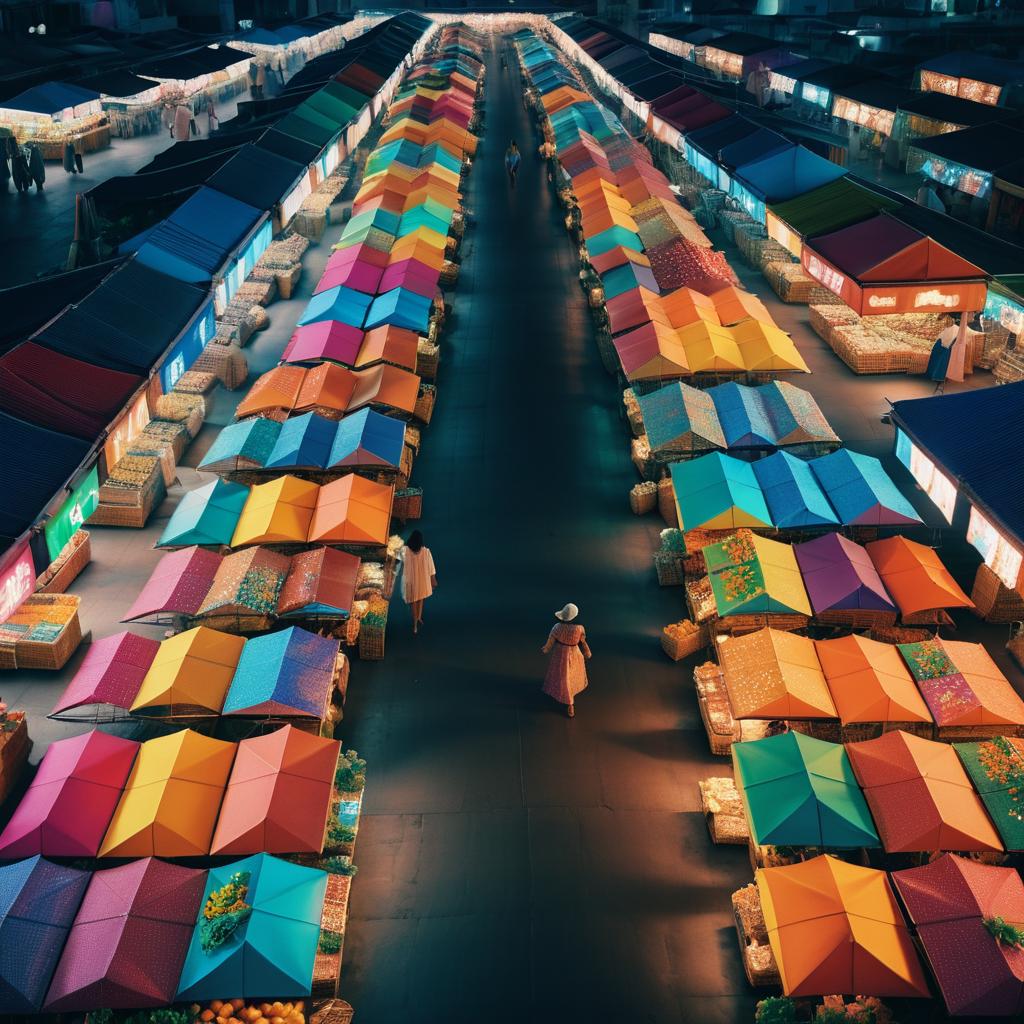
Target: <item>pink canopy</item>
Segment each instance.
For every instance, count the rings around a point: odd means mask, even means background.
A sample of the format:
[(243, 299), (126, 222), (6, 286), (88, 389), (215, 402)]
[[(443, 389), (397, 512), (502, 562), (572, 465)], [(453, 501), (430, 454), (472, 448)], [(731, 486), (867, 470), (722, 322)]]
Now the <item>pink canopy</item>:
[(33, 781), (0, 837), (0, 858), (20, 858), (41, 855), (48, 857), (91, 857), (96, 855), (134, 761), (140, 743), (94, 730), (84, 734), (54, 742), (48, 749)]
[(206, 872), (146, 857), (115, 868), (94, 873), (61, 955), (43, 1008), (48, 1012), (59, 1012), (167, 1006), (174, 1002), (182, 966), (196, 923), (205, 889)]
[(414, 259), (406, 259), (390, 265), (386, 268), (380, 281), (379, 292), (383, 293), (395, 288), (402, 288), (431, 299), (436, 295), (440, 275), (440, 271)]
[(211, 585), (220, 563), (221, 556), (215, 552), (194, 546), (163, 555), (140, 594), (122, 620), (128, 622), (159, 613), (176, 613), (191, 615), (196, 613)]
[(379, 265), (360, 259), (351, 261), (347, 265), (326, 269), (315, 289), (314, 295), (334, 287), (343, 286), (371, 295), (377, 295), (383, 269)]
[(159, 641), (128, 632), (122, 632), (93, 642), (79, 669), (63, 693), (51, 714), (57, 716), (77, 708), (101, 704), (128, 710), (131, 705), (148, 670), (160, 646)]
[(364, 262), (383, 267), (387, 264), (389, 257), (388, 253), (373, 248), (365, 243), (357, 243), (334, 251), (328, 260), (324, 273), (324, 279), (329, 274), (341, 271), (357, 262)]
[(321, 321), (298, 327), (293, 333), (283, 355), (283, 360), (290, 363), (313, 362), (323, 360), (328, 360), (349, 366), (354, 366), (363, 341), (363, 330), (337, 321)]

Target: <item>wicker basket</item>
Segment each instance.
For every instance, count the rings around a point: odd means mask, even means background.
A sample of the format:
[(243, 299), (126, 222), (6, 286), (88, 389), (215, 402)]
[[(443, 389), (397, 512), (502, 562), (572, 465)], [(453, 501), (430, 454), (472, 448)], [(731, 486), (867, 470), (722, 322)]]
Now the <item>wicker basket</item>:
[(414, 410), (414, 416), (425, 424), (429, 424), (432, 416), (436, 399), (436, 389), (429, 385), (423, 385), (418, 395)]
[(635, 515), (644, 515), (654, 510), (657, 506), (657, 487), (652, 481), (645, 481), (635, 485), (630, 491), (630, 508)]
[(0, 669), (34, 669), (55, 671), (63, 668), (81, 642), (82, 635), (79, 617), (80, 598), (72, 595), (58, 594), (34, 594), (29, 596), (7, 622), (15, 624), (20, 617), (29, 621), (50, 621), (61, 626), (60, 631), (52, 641), (17, 639), (0, 641)]
[(708, 643), (708, 635), (706, 626), (695, 626), (689, 619), (682, 622), (694, 627), (691, 631), (683, 633), (665, 627), (661, 634), (661, 646), (665, 653), (674, 661), (679, 661), (685, 658), (696, 654), (706, 647)]
[(290, 299), (302, 273), (302, 267), (301, 263), (296, 263), (287, 270), (275, 274), (275, 279), (279, 295), (283, 299)]
[(394, 495), (393, 516), (404, 523), (410, 520), (415, 520), (421, 518), (422, 512), (423, 493), (422, 488), (414, 487), (396, 490)]
[(432, 380), (436, 377), (439, 363), (440, 347), (432, 344), (424, 338), (420, 338), (417, 348), (416, 367), (416, 372), (421, 378)]
[(344, 999), (332, 999), (318, 1005), (308, 1019), (309, 1024), (352, 1024), (354, 1016), (354, 1008)]
[(971, 595), (977, 614), (988, 621), (998, 623), (1009, 623), (1024, 620), (1024, 598), (1014, 590), (1007, 588), (988, 566), (982, 563), (978, 569)]
[(701, 806), (712, 842), (716, 844), (745, 845), (749, 842), (750, 832), (741, 801), (733, 779), (725, 777), (717, 777), (698, 781), (698, 786)]
[(90, 525), (120, 526), (140, 529), (144, 527), (153, 509), (163, 500), (166, 490), (160, 464), (156, 463), (147, 482), (137, 489), (101, 487), (99, 504), (89, 519)]
[(678, 552), (660, 551), (654, 554), (653, 559), (659, 586), (682, 586), (684, 582), (684, 575), (681, 556)]
[(242, 386), (248, 378), (248, 363), (240, 348), (234, 345), (208, 345), (193, 364), (192, 370), (213, 374), (228, 390), (234, 390)]
[(671, 479), (667, 477), (658, 482), (658, 509), (667, 526), (672, 527), (679, 527), (675, 495)]
[(38, 578), (36, 588), (37, 592), (51, 594), (63, 593), (91, 561), (91, 546), (89, 532), (80, 528), (71, 538), (43, 575)]

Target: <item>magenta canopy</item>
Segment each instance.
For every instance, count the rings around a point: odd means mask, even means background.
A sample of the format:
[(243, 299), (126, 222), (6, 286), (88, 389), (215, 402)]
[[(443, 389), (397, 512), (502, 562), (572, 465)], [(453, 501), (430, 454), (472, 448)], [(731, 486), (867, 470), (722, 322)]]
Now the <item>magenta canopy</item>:
[(336, 321), (320, 321), (299, 327), (294, 332), (283, 354), (283, 361), (291, 363), (313, 362), (323, 360), (328, 360), (354, 367), (364, 336), (362, 329)]
[(440, 276), (440, 271), (414, 259), (408, 259), (389, 265), (385, 270), (381, 279), (379, 291), (383, 293), (396, 288), (404, 288), (428, 298), (433, 298), (436, 293)]
[(138, 742), (94, 731), (54, 742), (48, 749), (30, 786), (0, 837), (0, 858), (12, 859), (41, 855), (48, 857), (91, 857), (96, 855), (129, 774), (139, 746)]
[(111, 869), (94, 872), (51, 982), (44, 1009), (53, 1012), (123, 1009), (166, 1006), (174, 1002), (180, 974), (205, 892), (206, 871), (169, 864), (154, 858), (145, 858)]
[(364, 242), (335, 250), (329, 258), (325, 267), (324, 275), (342, 270), (356, 262), (366, 262), (383, 268), (387, 264), (389, 257), (388, 253), (371, 247)]
[(122, 620), (128, 622), (159, 613), (173, 613), (192, 615), (197, 612), (213, 581), (220, 564), (221, 555), (209, 550), (193, 546), (163, 555), (140, 594)]
[(855, 610), (895, 611), (895, 607), (865, 548), (836, 533), (829, 533), (812, 540), (794, 545), (794, 551), (813, 610), (817, 613), (833, 610)]
[(313, 293), (318, 294), (331, 288), (339, 286), (347, 287), (373, 296), (378, 293), (382, 270), (380, 266), (361, 259), (351, 261), (347, 265), (326, 269)]
[(122, 632), (93, 642), (80, 667), (60, 698), (51, 715), (56, 716), (80, 707), (102, 704), (127, 710), (131, 705), (148, 670), (160, 646), (159, 641), (128, 632)]

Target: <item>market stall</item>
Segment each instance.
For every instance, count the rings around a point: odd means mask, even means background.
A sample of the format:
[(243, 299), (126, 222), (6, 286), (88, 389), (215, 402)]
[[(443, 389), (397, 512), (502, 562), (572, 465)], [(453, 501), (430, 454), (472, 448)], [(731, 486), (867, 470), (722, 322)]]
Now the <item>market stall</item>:
[(55, 81), (34, 86), (0, 103), (0, 126), (6, 128), (21, 144), (30, 143), (38, 145), (45, 160), (63, 160), (65, 146), (69, 142), (81, 147), (81, 152), (88, 153), (105, 148), (110, 145), (110, 125), (102, 108), (100, 93), (95, 90), (66, 82)]

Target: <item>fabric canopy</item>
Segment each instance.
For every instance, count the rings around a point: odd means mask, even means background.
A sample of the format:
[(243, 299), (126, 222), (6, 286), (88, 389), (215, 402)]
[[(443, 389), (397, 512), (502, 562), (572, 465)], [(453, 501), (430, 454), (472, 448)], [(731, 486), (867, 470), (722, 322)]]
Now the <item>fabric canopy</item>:
[(197, 546), (192, 546), (163, 555), (143, 589), (124, 617), (123, 621), (132, 621), (163, 612), (191, 614), (196, 612), (206, 591), (213, 580), (221, 559), (216, 553)]
[(866, 549), (885, 587), (904, 616), (926, 611), (955, 607), (973, 607), (973, 603), (956, 583), (934, 550), (903, 537), (893, 537), (867, 543)]
[(721, 542), (702, 548), (719, 615), (765, 613), (811, 615), (811, 609), (792, 547), (788, 545), (751, 534), (744, 530)]
[(671, 464), (670, 469), (679, 523), (682, 530), (703, 529), (725, 529), (743, 527), (772, 527), (773, 521), (752, 464), (714, 452), (697, 459)]
[(216, 480), (211, 483), (187, 492), (176, 507), (156, 546), (226, 545), (230, 544), (237, 520), (249, 495), (248, 487), (221, 480)]
[(794, 551), (811, 604), (816, 614), (829, 611), (858, 609), (885, 612), (895, 612), (895, 607), (865, 548), (837, 533), (829, 533), (794, 546)]
[(159, 641), (127, 632), (122, 632), (95, 641), (91, 644), (81, 665), (52, 711), (54, 717), (88, 706), (103, 704), (127, 710), (132, 704), (160, 647)]
[(984, 741), (954, 744), (954, 748), (996, 827), (1005, 848), (1010, 851), (1024, 850), (1024, 816), (1020, 802), (1024, 797), (1024, 742), (1020, 738), (999, 736)]

